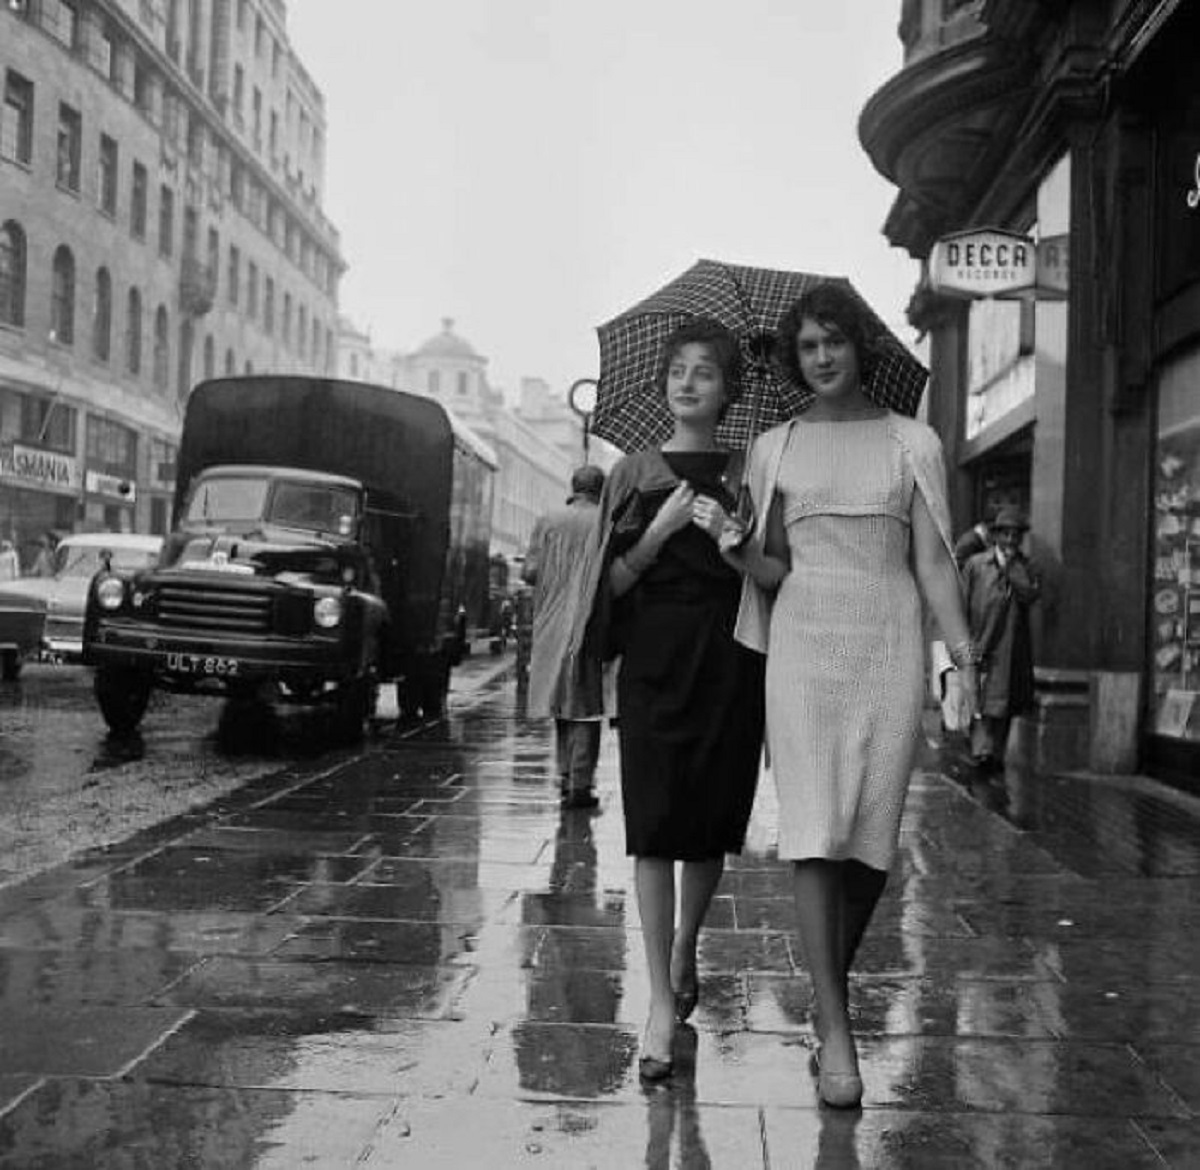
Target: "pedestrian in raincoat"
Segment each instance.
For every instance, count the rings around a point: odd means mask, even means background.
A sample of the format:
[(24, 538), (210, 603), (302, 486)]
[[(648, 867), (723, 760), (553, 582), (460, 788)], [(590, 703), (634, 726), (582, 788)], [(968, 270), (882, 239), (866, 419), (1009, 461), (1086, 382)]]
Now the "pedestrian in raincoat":
[(565, 506), (551, 511), (536, 522), (525, 557), (521, 578), (534, 587), (532, 644), (527, 709), (530, 715), (547, 715), (555, 718), (557, 763), (563, 807), (588, 809), (599, 806), (593, 785), (603, 721), (602, 665), (595, 658), (567, 655), (568, 642), (581, 597), (582, 574), (597, 515), (597, 505), (605, 478), (600, 468), (585, 464), (572, 473), (570, 495)]
[(979, 715), (971, 731), (971, 755), (974, 763), (986, 767), (1002, 764), (1011, 717), (1030, 707), (1035, 695), (1029, 608), (1040, 596), (1041, 587), (1038, 569), (1023, 553), (1021, 545), (1029, 526), (1023, 514), (1014, 507), (1003, 507), (992, 523), (993, 546), (967, 560), (962, 572), (972, 638), (981, 654)]

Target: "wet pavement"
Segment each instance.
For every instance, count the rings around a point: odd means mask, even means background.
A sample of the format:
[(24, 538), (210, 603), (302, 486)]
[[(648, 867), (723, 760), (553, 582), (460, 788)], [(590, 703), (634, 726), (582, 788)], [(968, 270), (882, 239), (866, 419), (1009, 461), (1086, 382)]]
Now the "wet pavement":
[(362, 751), (259, 777), (214, 802), (0, 891), (0, 1165), (18, 1167), (635, 1167), (1189, 1167), (1200, 1157), (1200, 802), (1137, 779), (981, 777), (929, 749), (922, 758), (903, 821), (900, 861), (864, 945), (853, 987), (865, 1085), (864, 1109), (846, 1113), (819, 1107), (808, 1068), (810, 991), (793, 934), (786, 870), (774, 857), (774, 802), (769, 777), (761, 788), (745, 854), (731, 861), (700, 944), (701, 1002), (691, 1025), (677, 1029), (673, 1081), (649, 1090), (638, 1085), (636, 1056), (648, 993), (629, 864), (624, 852), (613, 732), (604, 736), (598, 814), (558, 810), (549, 723), (524, 719), (506, 663), (478, 663), (444, 725), (373, 737)]

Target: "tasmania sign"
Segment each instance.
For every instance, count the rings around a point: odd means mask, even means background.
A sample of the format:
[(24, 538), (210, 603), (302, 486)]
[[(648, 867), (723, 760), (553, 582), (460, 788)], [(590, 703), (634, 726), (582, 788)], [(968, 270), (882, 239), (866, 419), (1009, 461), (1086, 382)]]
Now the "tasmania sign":
[(941, 239), (933, 246), (929, 263), (930, 283), (935, 290), (943, 293), (974, 298), (1014, 296), (1033, 289), (1037, 280), (1037, 245), (1031, 237), (999, 229), (987, 228), (952, 234)]

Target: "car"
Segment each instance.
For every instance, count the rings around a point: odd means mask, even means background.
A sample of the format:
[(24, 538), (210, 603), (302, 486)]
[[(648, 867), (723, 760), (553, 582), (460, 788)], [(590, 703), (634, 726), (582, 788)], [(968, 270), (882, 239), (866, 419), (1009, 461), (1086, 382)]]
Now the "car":
[(0, 590), (0, 676), (5, 682), (17, 679), (24, 661), (39, 651), (43, 641), (46, 611), (44, 598), (19, 590), (19, 583), (11, 583)]
[[(75, 663), (82, 660), (83, 625), (90, 582), (97, 571), (106, 568), (129, 573), (155, 566), (163, 543), (161, 536), (144, 534), (101, 532), (69, 535), (60, 542), (53, 555), (54, 572), (52, 577), (28, 577), (0, 585), (0, 607), (11, 607), (13, 625), (22, 624), (16, 615), (26, 614), (25, 624), (32, 620), (28, 615), (40, 609), (44, 626), (40, 635), (40, 651), (52, 660)], [(0, 648), (5, 644), (0, 634)]]

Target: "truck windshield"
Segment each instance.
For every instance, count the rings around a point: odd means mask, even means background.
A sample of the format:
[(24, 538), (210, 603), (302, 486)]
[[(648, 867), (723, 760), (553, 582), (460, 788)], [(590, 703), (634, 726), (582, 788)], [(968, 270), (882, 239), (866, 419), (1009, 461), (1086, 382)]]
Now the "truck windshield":
[(202, 480), (197, 486), (188, 505), (186, 520), (206, 523), (236, 521), (257, 521), (262, 517), (269, 481), (264, 478), (230, 477), (221, 476)]
[(275, 486), (269, 507), (268, 519), (276, 524), (305, 528), (347, 536), (351, 534), (357, 513), (357, 495), (349, 489), (332, 485), (284, 481), (278, 481)]

